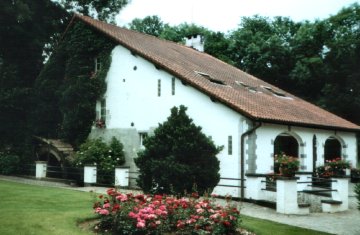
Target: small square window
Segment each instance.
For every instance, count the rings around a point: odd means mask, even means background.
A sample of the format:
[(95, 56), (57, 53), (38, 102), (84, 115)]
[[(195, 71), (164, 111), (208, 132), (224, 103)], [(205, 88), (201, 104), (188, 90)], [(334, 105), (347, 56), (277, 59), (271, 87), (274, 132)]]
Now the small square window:
[(175, 79), (176, 78), (172, 77), (172, 95), (175, 95)]
[(232, 155), (232, 136), (228, 136), (228, 155)]
[(161, 79), (158, 79), (158, 97), (162, 96), (161, 95)]

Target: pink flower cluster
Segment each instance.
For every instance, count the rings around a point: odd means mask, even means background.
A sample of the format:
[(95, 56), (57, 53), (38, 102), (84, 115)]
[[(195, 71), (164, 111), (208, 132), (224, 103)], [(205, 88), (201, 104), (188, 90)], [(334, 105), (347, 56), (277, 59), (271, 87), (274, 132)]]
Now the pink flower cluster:
[(110, 224), (121, 224), (115, 228), (105, 228), (111, 230), (118, 229), (120, 233), (125, 231), (131, 234), (136, 231), (156, 231), (160, 233), (175, 231), (181, 231), (184, 233), (191, 231), (197, 233), (228, 234), (236, 230), (240, 216), (239, 212), (236, 208), (229, 205), (223, 207), (219, 205), (215, 205), (211, 199), (198, 199), (198, 194), (188, 198), (179, 198), (163, 195), (143, 195), (123, 194), (113, 189), (109, 189), (106, 196), (99, 196), (100, 201), (96, 202), (94, 206), (95, 212), (104, 218), (108, 221), (109, 216), (118, 221)]

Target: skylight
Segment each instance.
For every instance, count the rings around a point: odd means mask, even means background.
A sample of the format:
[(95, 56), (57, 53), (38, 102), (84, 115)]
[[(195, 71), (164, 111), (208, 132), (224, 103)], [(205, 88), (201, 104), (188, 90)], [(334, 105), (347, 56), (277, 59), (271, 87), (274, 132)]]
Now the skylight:
[(291, 99), (291, 97), (287, 97), (285, 93), (278, 90), (274, 90), (273, 88), (267, 86), (263, 86), (261, 87), (269, 91), (275, 96), (283, 98), (287, 98)]
[(212, 77), (208, 74), (203, 72), (195, 71), (196, 74), (200, 75), (205, 78), (209, 80), (210, 82), (220, 85), (226, 85), (223, 81), (216, 79)]
[(235, 81), (235, 83), (242, 87), (246, 88), (247, 90), (253, 93), (262, 93), (256, 89), (258, 88), (245, 84), (244, 82), (239, 81)]

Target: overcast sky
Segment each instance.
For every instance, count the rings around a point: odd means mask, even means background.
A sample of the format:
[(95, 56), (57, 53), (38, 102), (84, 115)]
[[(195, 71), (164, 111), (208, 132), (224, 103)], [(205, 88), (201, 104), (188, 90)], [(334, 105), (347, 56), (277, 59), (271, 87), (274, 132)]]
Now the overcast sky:
[(355, 2), (360, 3), (360, 0), (222, 0), (218, 1), (212, 0), (131, 0), (131, 3), (125, 8), (121, 12), (117, 17), (117, 24), (123, 26), (130, 22), (135, 18), (143, 18), (147, 16), (157, 15), (161, 18), (163, 22), (172, 25), (178, 25), (185, 22), (190, 23), (194, 23), (214, 31), (228, 32), (230, 30), (236, 29), (242, 16), (252, 16), (256, 14), (269, 17), (278, 16), (286, 16), (296, 21), (323, 19), (336, 14), (341, 8), (346, 7)]

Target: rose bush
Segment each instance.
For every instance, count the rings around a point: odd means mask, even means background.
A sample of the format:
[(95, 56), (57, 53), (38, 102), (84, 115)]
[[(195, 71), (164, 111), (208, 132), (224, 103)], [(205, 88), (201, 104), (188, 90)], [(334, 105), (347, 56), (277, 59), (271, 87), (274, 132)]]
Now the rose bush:
[(162, 234), (166, 233), (185, 234), (235, 234), (238, 225), (240, 221), (240, 214), (236, 207), (231, 206), (229, 202), (224, 206), (216, 204), (214, 200), (209, 198), (199, 199), (198, 195), (195, 193), (188, 197), (176, 198), (171, 196), (161, 195), (145, 195), (141, 194), (137, 195), (120, 193), (114, 189), (109, 189), (106, 195), (100, 195), (94, 205), (95, 212), (100, 218), (100, 222), (97, 226), (98, 229), (110, 231), (115, 234)]

